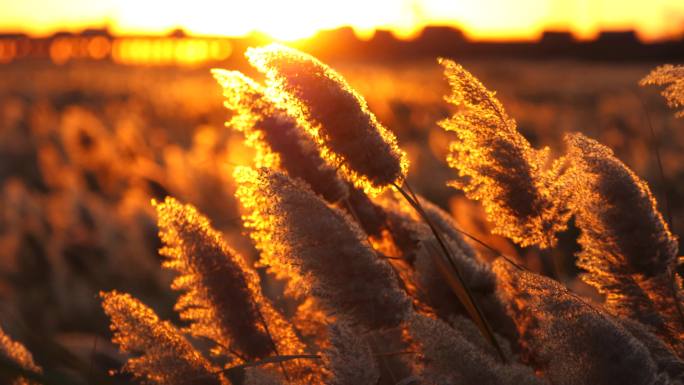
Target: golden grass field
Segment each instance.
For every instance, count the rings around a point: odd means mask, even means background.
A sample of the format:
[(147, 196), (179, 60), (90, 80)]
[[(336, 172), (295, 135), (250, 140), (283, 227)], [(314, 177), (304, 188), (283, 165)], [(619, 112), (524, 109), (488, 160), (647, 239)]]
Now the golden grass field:
[[(127, 383), (142, 372), (150, 383), (180, 384), (175, 375), (190, 375), (179, 364), (162, 377), (150, 376), (164, 364), (144, 360), (109, 378), (106, 372), (119, 369), (127, 358), (111, 341), (110, 320), (102, 309), (100, 292), (127, 292), (154, 309), (161, 319), (187, 325), (173, 309), (179, 293), (168, 288), (176, 274), (159, 266), (167, 257), (183, 259), (183, 227), (176, 223), (187, 216), (185, 226), (205, 235), (191, 235), (192, 242), (221, 242), (202, 251), (213, 254), (225, 242), (251, 266), (256, 260), (278, 260), (278, 252), (263, 246), (284, 234), (250, 240), (250, 227), (243, 227), (245, 195), (260, 196), (259, 187), (236, 200), (235, 168), (253, 165), (255, 150), (245, 145), (243, 134), (223, 125), (230, 116), (224, 105), (224, 95), (207, 68), (127, 67), (104, 63), (72, 63), (61, 67), (38, 62), (0, 66), (0, 324), (6, 333), (25, 345), (46, 375), (24, 383)], [(551, 160), (565, 154), (564, 135), (578, 131), (612, 149), (614, 155), (649, 185), (674, 240), (684, 228), (684, 121), (675, 117), (656, 87), (640, 87), (638, 82), (660, 63), (615, 63), (558, 61), (471, 60), (458, 62), (492, 91), (534, 149), (549, 146)], [(523, 247), (498, 234), (479, 203), (446, 184), (457, 176), (446, 160), (454, 135), (437, 124), (459, 110), (443, 98), (452, 92), (438, 61), (392, 63), (328, 62), (365, 99), (380, 123), (394, 132), (411, 165), (407, 180), (416, 192), (448, 212), (463, 230), (487, 244), (470, 243), (484, 265), (491, 263), (508, 291), (499, 300), (514, 303), (516, 290), (566, 301), (581, 325), (586, 309), (574, 302), (574, 292), (591, 307), (603, 309), (605, 297), (579, 278), (582, 271), (577, 265), (579, 231), (572, 220), (554, 248)], [(377, 383), (398, 384), (474, 381), (503, 384), (505, 376), (536, 384), (612, 384), (622, 377), (611, 372), (634, 364), (623, 356), (604, 373), (595, 368), (560, 368), (558, 373), (590, 373), (585, 380), (563, 378), (553, 374), (558, 362), (532, 350), (532, 345), (551, 346), (549, 334), (532, 342), (512, 341), (505, 327), (490, 319), (496, 333), (507, 339), (506, 357), (519, 363), (502, 365), (474, 324), (462, 316), (455, 320), (420, 297), (420, 281), (409, 268), (382, 261), (404, 279), (420, 313), (444, 318), (479, 350), (471, 365), (492, 364), (492, 377), (439, 374), (446, 368), (429, 366), (450, 351), (429, 338), (440, 328), (424, 318), (413, 319), (408, 327), (427, 360), (417, 369), (379, 347), (412, 350), (394, 340), (397, 332), (372, 335), (371, 348), (380, 365)], [(291, 352), (248, 352), (231, 359), (229, 346), (221, 346), (213, 368), (254, 361), (269, 355), (319, 354), (310, 346), (325, 347), (353, 336), (349, 330), (337, 328), (328, 341), (299, 317), (300, 301), (284, 292), (286, 270), (260, 265), (246, 280), (259, 286), (277, 314), (293, 324), (292, 329), (304, 342), (283, 343)], [(248, 371), (246, 383), (318, 383), (315, 360), (301, 359), (262, 366), (263, 371)], [(670, 345), (658, 344), (675, 358), (655, 355), (653, 345), (635, 352), (652, 357), (653, 380), (640, 377), (634, 384), (679, 384), (684, 378), (677, 355), (682, 345), (654, 332)], [(331, 384), (352, 384), (340, 374), (361, 364), (366, 350), (352, 345), (351, 352), (357, 363), (342, 354), (327, 356), (323, 377)], [(551, 277), (571, 290), (540, 288), (526, 282), (494, 259), (502, 253), (529, 271)], [(614, 336), (601, 343), (632, 346), (637, 342), (623, 341), (625, 330), (641, 333), (626, 312), (606, 310), (606, 316), (629, 319)], [(591, 320), (575, 342), (560, 333), (555, 342), (568, 344), (570, 355), (585, 348), (578, 342), (599, 338)], [(391, 258), (403, 245), (368, 233), (374, 250)], [(538, 323), (549, 330), (558, 326), (543, 316), (546, 306), (527, 303)], [(120, 298), (108, 297), (111, 322), (127, 303)], [(532, 327), (513, 317), (522, 341)], [(192, 342), (203, 354), (215, 346), (201, 338)], [(586, 357), (604, 359), (608, 353), (592, 346)], [(324, 312), (313, 305), (308, 310), (311, 323)], [(261, 82), (264, 76), (251, 68), (239, 69)], [(165, 214), (167, 239), (157, 237)], [(274, 329), (271, 334), (290, 342), (291, 335)], [(186, 214), (180, 203), (194, 205), (196, 214)], [(194, 370), (201, 375), (205, 369), (197, 360)], [(663, 176), (659, 171), (656, 148), (662, 160)], [(180, 202), (161, 204), (168, 195)], [(299, 224), (297, 217), (276, 222)], [(184, 274), (194, 269), (174, 266)], [(459, 306), (457, 314), (473, 315)], [(367, 373), (357, 381), (377, 378)], [(208, 224), (195, 223), (204, 214)], [(445, 342), (458, 340), (448, 332)], [(218, 383), (204, 378), (196, 384)], [(227, 376), (220, 381), (242, 382)], [(160, 254), (161, 246), (173, 249)], [(663, 369), (668, 358), (673, 366)]]

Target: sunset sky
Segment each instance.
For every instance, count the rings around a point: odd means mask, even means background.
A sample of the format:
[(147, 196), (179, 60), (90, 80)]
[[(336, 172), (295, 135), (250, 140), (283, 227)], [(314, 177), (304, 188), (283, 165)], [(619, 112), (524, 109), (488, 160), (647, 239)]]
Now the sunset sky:
[(340, 0), (336, 1), (314, 0), (273, 0), (221, 1), (199, 0), (186, 1), (130, 0), (64, 0), (60, 1), (40, 0), (5, 1), (0, 14), (0, 31), (23, 31), (35, 34), (47, 34), (63, 29), (75, 31), (90, 26), (108, 25), (115, 33), (165, 33), (179, 26), (191, 33), (238, 36), (257, 29), (280, 39), (291, 39), (308, 36), (318, 31), (351, 24), (362, 37), (369, 37), (375, 28), (391, 29), (400, 37), (412, 36), (425, 25), (434, 24), (461, 26), (471, 38), (535, 38), (544, 28), (570, 29), (581, 37), (591, 37), (600, 29), (636, 29), (643, 38), (650, 39), (681, 35), (684, 30), (684, 0), (548, 0)]

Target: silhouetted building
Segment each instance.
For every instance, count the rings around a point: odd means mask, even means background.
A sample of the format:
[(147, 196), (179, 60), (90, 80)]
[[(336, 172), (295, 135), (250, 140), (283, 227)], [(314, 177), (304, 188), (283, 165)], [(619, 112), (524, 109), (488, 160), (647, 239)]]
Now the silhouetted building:
[(0, 33), (0, 39), (6, 40), (13, 39), (18, 39), (29, 38), (28, 34), (17, 32), (7, 32), (5, 33)]
[(335, 46), (352, 46), (358, 44), (360, 41), (357, 36), (352, 27), (347, 26), (328, 30), (322, 30), (316, 33), (312, 39), (318, 44), (329, 44)]
[(110, 38), (113, 36), (112, 35), (107, 27), (102, 27), (104, 28), (88, 28), (82, 31), (81, 34), (82, 36), (89, 37), (101, 36), (103, 37)]
[(50, 38), (52, 39), (65, 38), (72, 38), (78, 35), (75, 34), (75, 33), (67, 31), (58, 31), (54, 33), (53, 33)]
[(187, 37), (187, 33), (181, 28), (174, 28), (168, 35), (169, 37), (176, 38), (183, 38)]
[(539, 41), (538, 54), (541, 57), (568, 57), (573, 55), (577, 44), (573, 34), (568, 31), (544, 31)]
[(419, 36), (414, 41), (416, 48), (415, 53), (422, 56), (445, 56), (456, 55), (463, 52), (466, 44), (466, 37), (462, 31), (448, 26), (429, 26), (424, 28)]
[(643, 45), (637, 36), (635, 31), (630, 30), (624, 31), (602, 31), (599, 35), (596, 40), (582, 44), (580, 49), (582, 58), (597, 60), (620, 60), (627, 56), (631, 56), (635, 59), (644, 59), (648, 57), (647, 52), (642, 50)]
[(363, 55), (363, 42), (359, 39), (354, 31), (352, 27), (342, 27), (336, 29), (318, 31), (313, 37), (292, 45), (309, 52), (315, 56), (319, 56), (326, 59), (349, 58), (357, 58)]
[(620, 46), (635, 46), (641, 44), (640, 40), (634, 30), (628, 30), (624, 31), (602, 31), (594, 42), (600, 45), (603, 44), (612, 44)]
[[(453, 57), (457, 59), (469, 58), (568, 59), (625, 61), (646, 60), (656, 62), (684, 62), (684, 38), (648, 43), (641, 42), (635, 31), (603, 31), (594, 41), (578, 41), (569, 31), (545, 31), (539, 41), (469, 41), (461, 30), (447, 26), (430, 26), (423, 29), (418, 37), (410, 41), (398, 39), (390, 30), (377, 30), (369, 41), (360, 40), (351, 27), (320, 31), (311, 38), (287, 44), (301, 49), (325, 60), (409, 60), (418, 58)], [(250, 68), (242, 54), (248, 47), (265, 45), (273, 41), (270, 36), (256, 32), (242, 38), (198, 37), (189, 36), (181, 29), (176, 29), (166, 36), (153, 35), (145, 36), (113, 36), (106, 27), (85, 29), (79, 33), (60, 31), (48, 37), (34, 38), (23, 33), (9, 32), (0, 34), (0, 64), (30, 60), (42, 61), (47, 60), (60, 64), (83, 60), (109, 61), (126, 64), (185, 65), (207, 65), (228, 60), (233, 67)]]
[[(400, 58), (402, 57), (402, 53), (405, 55), (411, 51), (407, 50), (402, 50), (402, 44), (390, 30), (376, 30), (373, 36), (366, 44), (364, 54), (371, 59), (377, 59)], [(407, 45), (405, 41), (403, 45)]]
[(571, 32), (567, 31), (544, 31), (540, 39), (539, 43), (543, 45), (565, 45), (567, 46), (576, 43), (574, 36)]

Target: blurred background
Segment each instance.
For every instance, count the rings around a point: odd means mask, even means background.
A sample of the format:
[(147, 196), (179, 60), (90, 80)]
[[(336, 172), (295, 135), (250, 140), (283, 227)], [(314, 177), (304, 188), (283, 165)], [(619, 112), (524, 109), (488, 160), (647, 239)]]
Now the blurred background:
[[(223, 126), (228, 115), (222, 104), (221, 90), (208, 73), (211, 67), (237, 69), (260, 79), (247, 65), (242, 52), (248, 47), (279, 41), (313, 54), (341, 73), (366, 99), (380, 121), (393, 130), (412, 161), (409, 178), (418, 191), (452, 213), (464, 228), (534, 269), (557, 278), (581, 293), (593, 294), (578, 282), (574, 261), (576, 230), (569, 230), (555, 251), (520, 250), (504, 239), (490, 235), (479, 205), (465, 200), (460, 193), (444, 185), (455, 173), (444, 165), (450, 137), (435, 124), (454, 112), (442, 98), (450, 92), (435, 57), (451, 57), (465, 66), (496, 92), (524, 135), (536, 146), (549, 146), (554, 154), (563, 153), (562, 138), (565, 132), (581, 131), (611, 147), (637, 174), (648, 181), (666, 217), (672, 217), (674, 233), (684, 233), (684, 121), (675, 119), (656, 89), (638, 87), (637, 82), (659, 64), (684, 62), (684, 3), (676, 0), (631, 1), (627, 0), (475, 1), (404, 0), (400, 1), (194, 1), (190, 3), (151, 1), (27, 0), (4, 4), (0, 16), (0, 326), (34, 352), (37, 363), (51, 358), (45, 341), (55, 341), (76, 356), (106, 368), (120, 366), (96, 294), (111, 289), (130, 292), (152, 306), (163, 318), (176, 319), (171, 309), (176, 296), (168, 287), (171, 275), (159, 268), (156, 218), (149, 201), (170, 195), (199, 207), (226, 236), (232, 246), (251, 258), (256, 256), (241, 228), (231, 173), (236, 164), (251, 164), (252, 152), (243, 145), (241, 135)], [(661, 152), (664, 179), (660, 176), (654, 148)]]

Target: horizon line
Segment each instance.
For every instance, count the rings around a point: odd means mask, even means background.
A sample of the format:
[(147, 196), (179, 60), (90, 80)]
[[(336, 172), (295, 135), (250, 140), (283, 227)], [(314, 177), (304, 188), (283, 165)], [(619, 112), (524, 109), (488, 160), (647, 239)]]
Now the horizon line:
[(263, 38), (283, 42), (299, 42), (314, 39), (321, 34), (349, 29), (359, 41), (371, 41), (377, 34), (390, 35), (398, 41), (413, 41), (419, 39), (426, 30), (441, 28), (450, 29), (461, 34), (465, 40), (473, 42), (537, 42), (542, 40), (545, 34), (551, 33), (564, 34), (574, 41), (579, 42), (592, 42), (607, 33), (632, 33), (641, 43), (653, 43), (684, 40), (684, 28), (676, 34), (665, 34), (656, 38), (647, 38), (636, 28), (627, 27), (623, 28), (607, 27), (598, 29), (589, 36), (583, 36), (571, 28), (555, 27), (550, 26), (534, 33), (528, 37), (514, 36), (507, 37), (503, 36), (475, 37), (469, 34), (466, 28), (444, 23), (437, 23), (425, 25), (409, 36), (402, 36), (391, 28), (384, 28), (380, 27), (372, 28), (372, 33), (368, 34), (360, 33), (353, 25), (345, 25), (333, 28), (320, 29), (308, 36), (291, 39), (278, 38), (266, 32), (255, 29), (243, 34), (228, 35), (224, 34), (196, 33), (179, 26), (151, 31), (113, 32), (118, 29), (106, 24), (94, 24), (82, 27), (54, 29), (47, 33), (33, 33), (25, 29), (0, 28), (0, 36), (19, 35), (34, 39), (49, 38), (66, 34), (78, 35), (91, 32), (99, 31), (108, 33), (111, 37), (184, 37), (240, 39)]

